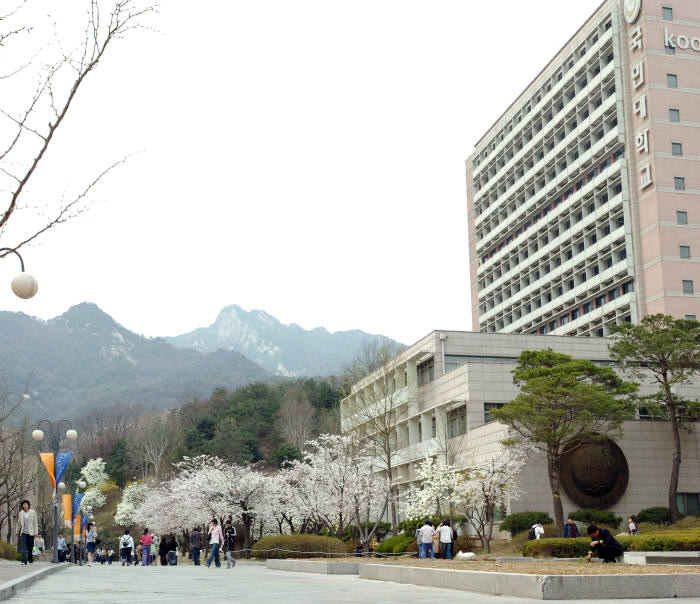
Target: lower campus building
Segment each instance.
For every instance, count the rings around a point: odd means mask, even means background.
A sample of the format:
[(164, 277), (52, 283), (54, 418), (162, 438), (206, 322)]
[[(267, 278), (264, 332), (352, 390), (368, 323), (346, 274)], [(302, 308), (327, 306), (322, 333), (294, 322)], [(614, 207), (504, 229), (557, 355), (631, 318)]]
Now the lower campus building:
[[(482, 460), (494, 451), (505, 435), (505, 427), (490, 418), (490, 411), (512, 400), (518, 393), (511, 374), (521, 351), (546, 348), (575, 357), (612, 365), (608, 351), (609, 338), (500, 334), (454, 331), (434, 331), (402, 352), (392, 366), (396, 403), (400, 407), (395, 427), (398, 447), (393, 478), (401, 494), (420, 484), (416, 482), (416, 467), (424, 459), (452, 447), (459, 464), (468, 465)], [(577, 468), (591, 460), (575, 460), (563, 471), (571, 473), (568, 491), (562, 490), (564, 513), (587, 507), (602, 507), (624, 517), (653, 506), (667, 506), (668, 483), (672, 458), (672, 445), (669, 423), (642, 415), (624, 423), (624, 436), (611, 448), (589, 452), (595, 465), (602, 466), (595, 484), (587, 484), (576, 475)], [(681, 432), (683, 457), (678, 488), (679, 509), (686, 514), (698, 513), (700, 486), (700, 422), (694, 430)], [(528, 510), (554, 511), (544, 456), (535, 456), (522, 472), (521, 481), (526, 491), (524, 497), (507, 505), (506, 513)], [(361, 389), (377, 389), (377, 381), (384, 378), (380, 371), (362, 381), (341, 404), (341, 422), (343, 431), (361, 427), (352, 410)], [(700, 396), (700, 387), (695, 386), (677, 391), (679, 396)], [(650, 386), (642, 386), (642, 394), (651, 392)]]

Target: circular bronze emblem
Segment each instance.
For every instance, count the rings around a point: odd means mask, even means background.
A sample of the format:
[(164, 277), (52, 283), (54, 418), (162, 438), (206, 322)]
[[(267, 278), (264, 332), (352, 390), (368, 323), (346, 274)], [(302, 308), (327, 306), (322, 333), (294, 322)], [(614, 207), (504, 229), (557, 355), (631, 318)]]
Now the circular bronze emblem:
[(585, 442), (572, 451), (563, 456), (561, 462), (561, 479), (564, 490), (574, 502), (584, 508), (608, 508), (618, 501), (624, 493), (628, 484), (629, 472), (627, 461), (621, 449), (611, 440)]

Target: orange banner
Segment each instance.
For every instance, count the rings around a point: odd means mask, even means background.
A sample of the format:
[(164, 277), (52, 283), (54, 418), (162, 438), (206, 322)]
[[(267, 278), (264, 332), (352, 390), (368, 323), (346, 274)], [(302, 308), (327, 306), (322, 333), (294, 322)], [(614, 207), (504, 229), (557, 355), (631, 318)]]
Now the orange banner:
[(73, 531), (75, 539), (79, 540), (80, 538), (81, 515), (82, 514), (77, 514), (76, 517), (74, 526)]
[(55, 465), (54, 453), (40, 453), (40, 457), (49, 475), (50, 481), (55, 491), (56, 488), (56, 484), (54, 471)]
[(72, 507), (72, 494), (63, 494), (62, 497), (63, 504), (64, 522), (64, 527), (71, 527), (72, 525), (71, 521)]

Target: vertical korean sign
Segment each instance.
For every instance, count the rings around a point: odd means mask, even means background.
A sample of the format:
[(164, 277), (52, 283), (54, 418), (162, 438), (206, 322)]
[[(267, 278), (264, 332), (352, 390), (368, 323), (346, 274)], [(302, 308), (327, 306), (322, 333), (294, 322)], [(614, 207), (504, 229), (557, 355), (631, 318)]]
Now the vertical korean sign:
[(636, 25), (641, 9), (641, 0), (625, 0), (624, 7), (624, 13), (629, 29), (630, 71), (633, 99), (632, 104), (633, 114), (639, 118), (641, 125), (635, 132), (635, 149), (637, 156), (639, 168), (638, 185), (640, 191), (645, 189), (653, 183), (650, 157), (649, 130), (645, 125), (648, 115), (648, 106), (646, 88), (647, 70), (644, 59), (644, 31), (641, 24)]

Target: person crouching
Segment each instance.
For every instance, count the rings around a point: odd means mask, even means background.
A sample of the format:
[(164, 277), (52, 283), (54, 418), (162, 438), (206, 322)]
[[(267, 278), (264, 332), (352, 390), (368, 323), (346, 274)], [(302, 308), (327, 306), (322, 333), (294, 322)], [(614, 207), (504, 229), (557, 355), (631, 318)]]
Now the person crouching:
[(587, 528), (587, 534), (592, 540), (590, 546), (590, 550), (585, 560), (589, 563), (595, 552), (598, 557), (603, 559), (604, 563), (615, 563), (617, 557), (623, 556), (622, 546), (614, 538), (608, 530), (604, 528), (600, 528), (593, 524)]

